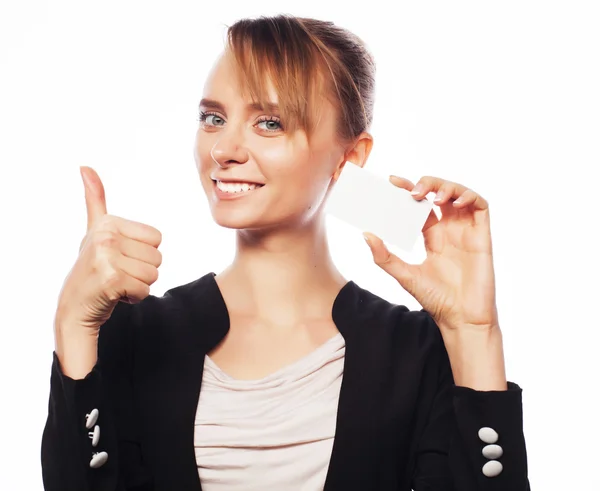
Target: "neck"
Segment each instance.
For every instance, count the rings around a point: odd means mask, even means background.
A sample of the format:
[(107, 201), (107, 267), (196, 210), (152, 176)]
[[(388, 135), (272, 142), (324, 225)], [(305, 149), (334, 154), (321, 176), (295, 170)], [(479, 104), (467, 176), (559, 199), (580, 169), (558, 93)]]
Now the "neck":
[(335, 266), (330, 255), (324, 225), (315, 224), (301, 229), (269, 231), (238, 231), (235, 258), (231, 265), (218, 275), (216, 279), (223, 291), (227, 292), (228, 298), (231, 302), (230, 308), (236, 312), (271, 320), (280, 325), (291, 325), (309, 319), (321, 319), (330, 317), (332, 305), (339, 291), (347, 282)]

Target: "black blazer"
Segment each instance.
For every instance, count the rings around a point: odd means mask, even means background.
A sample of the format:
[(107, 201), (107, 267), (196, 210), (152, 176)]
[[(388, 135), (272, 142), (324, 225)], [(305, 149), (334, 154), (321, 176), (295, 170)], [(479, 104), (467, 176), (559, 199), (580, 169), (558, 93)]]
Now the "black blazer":
[[(391, 491), (440, 491), (529, 490), (526, 451), (522, 421), (522, 389), (510, 381), (508, 391), (480, 391), (454, 385), (448, 356), (438, 327), (426, 311), (410, 311), (407, 307), (390, 303), (350, 281), (340, 291), (332, 307), (332, 318), (347, 343), (334, 442), (324, 491), (380, 490)], [(54, 352), (51, 372), (48, 416), (42, 439), (41, 454), (44, 486), (47, 491), (201, 491), (194, 449), (194, 420), (201, 387), (204, 356), (223, 339), (229, 328), (228, 311), (212, 272), (192, 282), (167, 291), (161, 298), (151, 295), (136, 305), (119, 303), (99, 332), (98, 363), (83, 380), (74, 380), (64, 375)], [(481, 469), (488, 460), (482, 453), (484, 445), (478, 434), (481, 427), (491, 427), (499, 434), (498, 443), (505, 453), (499, 458), (504, 470), (495, 477), (486, 477)], [(98, 409), (97, 425), (101, 428), (98, 444), (94, 448), (85, 422), (94, 409)], [(101, 467), (91, 469), (90, 462), (95, 452), (106, 452), (109, 458)]]

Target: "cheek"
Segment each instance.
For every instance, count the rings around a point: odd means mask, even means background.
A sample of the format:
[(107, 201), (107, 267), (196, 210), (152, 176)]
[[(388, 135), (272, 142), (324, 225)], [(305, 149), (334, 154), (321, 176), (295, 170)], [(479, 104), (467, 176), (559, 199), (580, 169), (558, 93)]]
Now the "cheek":
[(270, 178), (279, 181), (297, 180), (304, 183), (309, 175), (312, 157), (310, 149), (299, 135), (294, 135), (294, 137), (284, 138), (256, 138), (252, 143), (251, 150), (266, 178)]
[(275, 191), (277, 194), (277, 199), (279, 203), (288, 203), (286, 207), (291, 207), (299, 209), (306, 209), (321, 199), (327, 187), (329, 181), (329, 177), (326, 171), (327, 167), (327, 163), (321, 160), (313, 154), (312, 156), (307, 155), (287, 162), (287, 165), (282, 165), (279, 171), (279, 175), (272, 181), (277, 184)]
[(294, 147), (290, 142), (283, 138), (256, 138), (249, 147), (249, 151), (251, 152), (266, 178), (272, 178), (276, 179), (287, 175), (292, 172), (297, 163), (303, 159), (302, 155), (294, 151)]

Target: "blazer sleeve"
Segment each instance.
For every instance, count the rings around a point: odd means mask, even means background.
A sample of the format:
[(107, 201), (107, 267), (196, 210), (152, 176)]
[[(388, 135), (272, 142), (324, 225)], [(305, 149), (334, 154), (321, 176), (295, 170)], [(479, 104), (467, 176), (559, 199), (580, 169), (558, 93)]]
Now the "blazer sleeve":
[(100, 328), (98, 342), (98, 362), (84, 379), (74, 380), (63, 373), (58, 358), (54, 351), (51, 370), (48, 414), (42, 438), (41, 455), (43, 484), (45, 491), (149, 491), (153, 489), (150, 476), (143, 467), (132, 393), (132, 375), (134, 359), (134, 339), (141, 303), (133, 305), (119, 302), (108, 321)]
[(439, 341), (437, 371), (438, 384), (431, 409), (418, 445), (415, 468), (411, 483), (414, 491), (531, 491), (528, 477), (526, 448), (523, 430), (522, 401), (522, 388), (509, 380), (507, 391), (479, 391), (466, 387), (455, 385), (447, 352), (441, 334), (436, 326)]

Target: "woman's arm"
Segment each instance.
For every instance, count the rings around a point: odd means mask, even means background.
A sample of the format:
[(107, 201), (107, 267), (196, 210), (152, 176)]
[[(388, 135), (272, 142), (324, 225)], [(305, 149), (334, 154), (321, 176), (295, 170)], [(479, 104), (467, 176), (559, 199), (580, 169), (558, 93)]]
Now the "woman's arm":
[[(498, 390), (482, 391), (455, 385), (447, 351), (440, 334), (437, 362), (438, 389), (423, 433), (420, 438), (412, 481), (414, 491), (440, 491), (450, 489), (458, 491), (477, 491), (496, 490), (529, 491), (530, 487), (527, 472), (527, 456), (523, 428), (522, 405), (522, 389), (516, 384), (508, 381), (508, 390)], [(498, 445), (502, 450), (502, 456), (494, 458), (492, 454), (500, 449), (487, 445)], [(490, 461), (498, 461), (502, 466), (501, 472), (492, 477), (499, 465)], [(484, 447), (491, 453), (487, 458), (483, 453)], [(487, 430), (479, 431), (483, 428), (491, 428), (493, 432)], [(498, 441), (493, 442), (495, 432)], [(481, 437), (489, 441), (484, 442)]]
[[(64, 337), (61, 341), (57, 340), (57, 347), (66, 362), (64, 367), (56, 351), (53, 355), (48, 415), (42, 438), (41, 457), (44, 488), (48, 491), (152, 491), (151, 481), (142, 464), (131, 392), (134, 337), (142, 304), (132, 305), (120, 302), (115, 308), (110, 318), (100, 329), (97, 348), (98, 357), (88, 374), (83, 374), (92, 348), (87, 341)], [(79, 356), (75, 348), (78, 341), (81, 347)], [(98, 439), (94, 442), (94, 430)], [(63, 335), (72, 331), (63, 330)]]

